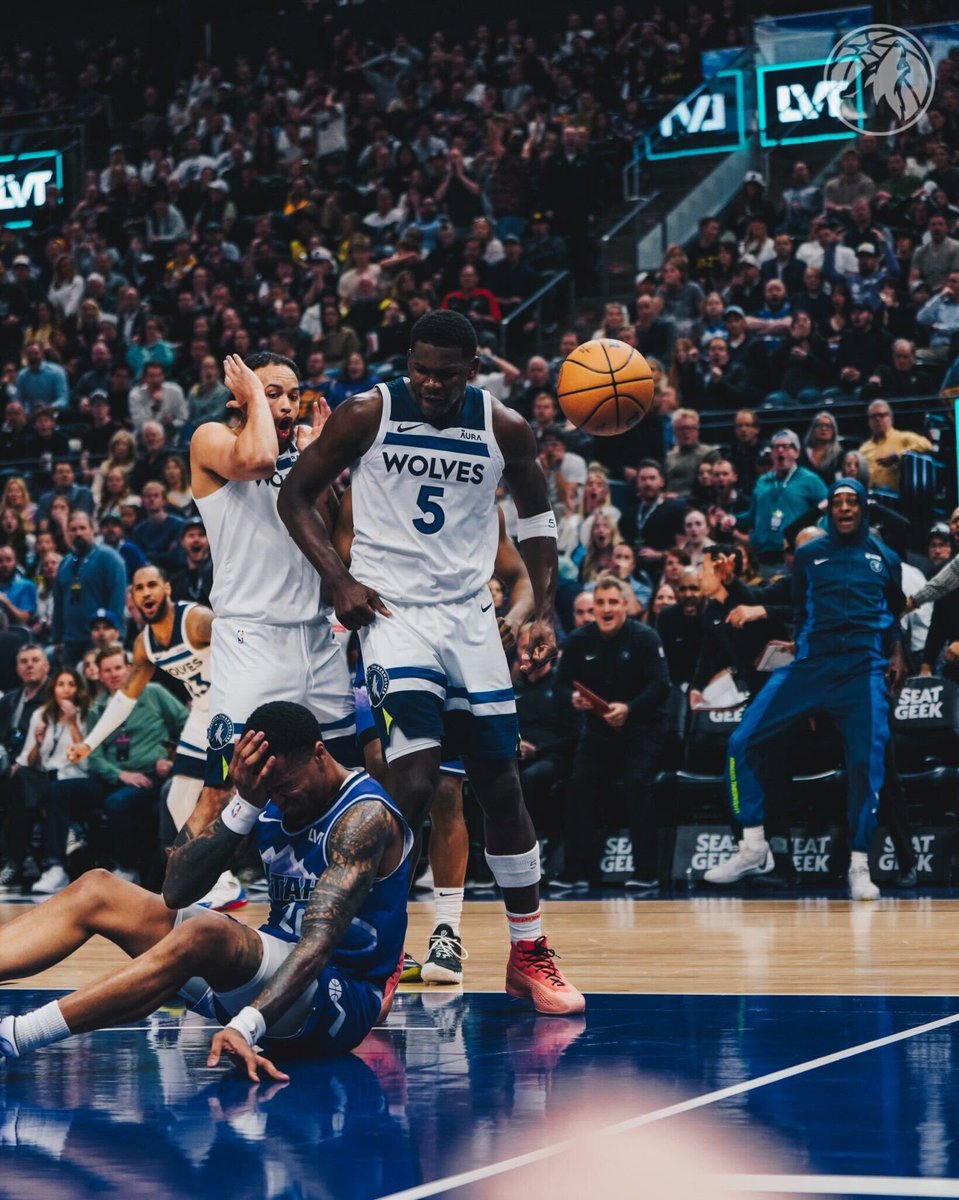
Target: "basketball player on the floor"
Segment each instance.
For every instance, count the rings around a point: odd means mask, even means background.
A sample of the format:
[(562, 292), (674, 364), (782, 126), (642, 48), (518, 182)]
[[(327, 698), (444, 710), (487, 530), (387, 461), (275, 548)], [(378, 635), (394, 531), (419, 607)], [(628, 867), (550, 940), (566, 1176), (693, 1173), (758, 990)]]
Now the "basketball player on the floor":
[(213, 1039), (208, 1065), (213, 1066), (225, 1052), (244, 1065), (249, 1077), (287, 1078), (254, 1049), (262, 1039), (268, 1052), (294, 1040), (301, 1049), (318, 1054), (342, 1054), (356, 1046), (389, 1009), (398, 976), (405, 931), (411, 832), (385, 791), (362, 771), (349, 771), (333, 760), (322, 742), (316, 717), (301, 705), (277, 701), (248, 713), (248, 729), (236, 747), (231, 770), (240, 792), (212, 822), (171, 857), (170, 872), (186, 891), (205, 892), (250, 835), (256, 839), (270, 884), (271, 906), (267, 922), (258, 930), (194, 904), (175, 912), (159, 896), (101, 870), (92, 870), (43, 905), (0, 928), (0, 979), (24, 978), (60, 962), (99, 933), (135, 960), (109, 975), (39, 1009), (0, 1020), (0, 1056), (16, 1057), (74, 1034), (143, 1019), (177, 992), (191, 1008), (226, 1025)]
[[(110, 700), (95, 727), (67, 752), (71, 763), (82, 760), (125, 723), (158, 668), (183, 685), (191, 696), (190, 713), (177, 747), (167, 805), (178, 832), (194, 811), (203, 786), (207, 759), (208, 697), (211, 675), (210, 642), (214, 613), (208, 608), (193, 603), (172, 601), (170, 584), (163, 569), (150, 564), (135, 571), (131, 587), (132, 600), (146, 624), (134, 643), (132, 671), (125, 685)], [(199, 903), (224, 911), (243, 906), (247, 899), (238, 878), (228, 869)]]
[[(211, 642), (213, 673), (209, 697), (208, 758), (206, 784), (195, 815), (181, 831), (180, 841), (194, 835), (222, 808), (228, 794), (228, 766), (234, 742), (243, 731), (248, 713), (260, 704), (274, 699), (304, 703), (316, 716), (333, 757), (349, 766), (357, 762), (353, 692), (345, 662), (337, 647), (315, 574), (291, 542), (277, 514), (277, 497), (281, 483), (305, 445), (319, 434), (323, 419), (315, 405), (312, 429), (295, 423), (299, 408), (299, 384), (295, 362), (279, 355), (259, 351), (246, 361), (232, 354), (224, 360), (225, 382), (242, 417), (237, 430), (213, 421), (200, 426), (191, 440), (191, 487), (207, 531), (214, 568), (211, 604), (215, 614)], [(329, 492), (318, 500), (332, 529), (332, 497)], [(181, 904), (197, 898), (178, 896)]]
[[(336, 615), (346, 628), (359, 629), (369, 693), (379, 719), (397, 803), (415, 831), (421, 827), (435, 792), (445, 730), (461, 751), (471, 784), (484, 813), (487, 862), (504, 895), (512, 944), (505, 980), (508, 993), (530, 998), (538, 1011), (557, 1014), (583, 1011), (585, 998), (565, 980), (542, 933), (539, 903), (540, 863), (535, 831), (523, 801), (516, 760), (518, 729), (514, 696), (487, 583), (492, 574), (497, 540), (495, 487), (503, 475), (519, 512), (519, 538), (535, 592), (535, 618), (530, 646), (536, 660), (556, 653), (553, 607), (557, 570), (556, 529), (532, 432), (525, 420), (468, 382), (477, 372), (476, 335), (468, 319), (444, 310), (419, 319), (412, 330), (408, 380), (396, 380), (348, 400), (333, 413), (321, 437), (306, 450), (280, 489), (279, 512), (299, 546), (331, 590)], [(318, 499), (346, 467), (352, 467), (354, 530), (351, 571), (346, 570), (315, 507)]]
[[(467, 956), (462, 946), (461, 926), (469, 851), (469, 838), (463, 810), (463, 787), (467, 772), (460, 760), (448, 759), (440, 762), (437, 789), (430, 806), (430, 831), (428, 855), (433, 882), (434, 928), (429, 940), (428, 953), (422, 965), (409, 954), (405, 956), (402, 982), (422, 981), (431, 984), (459, 984), (463, 978), (463, 961)], [(504, 512), (497, 506), (498, 540), (493, 573), (502, 583), (510, 598), (510, 608), (497, 622), (504, 652), (516, 646), (520, 630), (534, 610), (533, 589), (525, 564), (507, 533)], [(333, 539), (336, 551), (349, 570), (354, 532), (351, 487), (344, 492), (336, 517)], [(362, 721), (368, 728), (373, 714), (362, 716), (357, 706), (357, 729), (359, 738)]]

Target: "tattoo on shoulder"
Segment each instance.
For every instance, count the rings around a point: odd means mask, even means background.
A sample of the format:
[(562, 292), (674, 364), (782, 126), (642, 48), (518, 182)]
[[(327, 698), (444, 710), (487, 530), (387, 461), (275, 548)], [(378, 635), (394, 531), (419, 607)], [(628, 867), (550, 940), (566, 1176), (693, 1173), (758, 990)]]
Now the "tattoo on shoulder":
[(347, 812), (334, 828), (328, 851), (331, 864), (341, 865), (367, 863), (374, 859), (378, 860), (386, 847), (392, 828), (392, 818), (386, 807), (376, 800), (360, 802)]

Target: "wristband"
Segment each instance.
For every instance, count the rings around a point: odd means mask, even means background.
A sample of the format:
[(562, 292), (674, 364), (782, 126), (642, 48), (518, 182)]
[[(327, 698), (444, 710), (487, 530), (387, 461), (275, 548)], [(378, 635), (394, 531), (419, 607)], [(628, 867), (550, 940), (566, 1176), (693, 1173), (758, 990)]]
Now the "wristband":
[(263, 1038), (266, 1030), (266, 1023), (260, 1011), (252, 1006), (246, 1006), (228, 1022), (226, 1028), (235, 1030), (244, 1038), (250, 1048), (254, 1047), (258, 1041)]
[(228, 829), (242, 836), (249, 834), (254, 828), (263, 810), (243, 799), (238, 793), (228, 804), (221, 813), (221, 822)]
[(518, 518), (517, 525), (517, 540), (521, 542), (536, 537), (547, 537), (556, 540), (558, 536), (555, 515), (551, 509), (527, 518)]

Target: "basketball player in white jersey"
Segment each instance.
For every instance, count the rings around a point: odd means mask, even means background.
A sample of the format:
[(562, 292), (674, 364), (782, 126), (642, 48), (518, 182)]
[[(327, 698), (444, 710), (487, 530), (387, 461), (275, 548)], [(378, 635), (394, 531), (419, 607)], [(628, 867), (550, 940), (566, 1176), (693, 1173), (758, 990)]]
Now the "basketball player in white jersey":
[[(182, 684), (191, 696), (191, 708), (177, 747), (167, 805), (178, 832), (194, 810), (202, 789), (206, 770), (206, 738), (209, 721), (207, 700), (210, 687), (210, 640), (214, 613), (209, 609), (191, 602), (172, 602), (170, 582), (161, 568), (151, 565), (136, 570), (131, 585), (132, 601), (147, 624), (134, 643), (132, 670), (123, 688), (114, 694), (93, 730), (67, 751), (71, 762), (81, 761), (124, 724), (158, 668)], [(246, 895), (237, 877), (227, 870), (200, 903), (223, 912), (246, 905)]]
[[(354, 698), (346, 665), (336, 646), (316, 575), (297, 550), (276, 513), (279, 488), (304, 445), (317, 435), (323, 423), (315, 406), (312, 429), (294, 424), (299, 410), (299, 384), (295, 363), (279, 355), (262, 351), (244, 361), (233, 354), (224, 361), (225, 381), (242, 416), (237, 430), (212, 421), (199, 427), (191, 440), (192, 491), (207, 530), (214, 570), (211, 605), (216, 615), (212, 633), (213, 676), (209, 699), (207, 786), (221, 794), (203, 797), (222, 806), (234, 741), (242, 734), (248, 714), (264, 702), (283, 700), (303, 704), (317, 716), (329, 752), (348, 766), (356, 762)], [(199, 829), (211, 818), (198, 813)]]
[[(280, 490), (279, 513), (299, 546), (331, 590), (336, 616), (347, 628), (359, 630), (370, 698), (378, 718), (397, 803), (415, 831), (421, 827), (436, 789), (444, 735), (461, 756), (485, 818), (487, 861), (504, 894), (511, 945), (505, 983), (508, 993), (531, 999), (537, 1011), (553, 1014), (582, 1012), (585, 998), (564, 979), (542, 932), (539, 899), (540, 862), (534, 828), (523, 801), (516, 760), (518, 736), (515, 701), (487, 581), (492, 574), (497, 545), (496, 486), (503, 476), (519, 513), (519, 540), (534, 588), (535, 612), (529, 649), (537, 661), (556, 653), (553, 604), (557, 572), (556, 529), (532, 432), (525, 420), (470, 383), (478, 368), (476, 335), (470, 322), (456, 312), (442, 311), (419, 318), (412, 330), (408, 377), (355, 396), (337, 408), (320, 438), (308, 447)], [(346, 467), (352, 468), (354, 538), (350, 570), (343, 564), (315, 507), (318, 499)]]

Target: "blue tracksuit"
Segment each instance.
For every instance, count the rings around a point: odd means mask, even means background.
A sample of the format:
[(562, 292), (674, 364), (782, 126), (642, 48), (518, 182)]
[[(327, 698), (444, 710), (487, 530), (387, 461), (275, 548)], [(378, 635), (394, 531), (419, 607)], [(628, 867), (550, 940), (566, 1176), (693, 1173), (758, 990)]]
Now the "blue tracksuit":
[(889, 736), (889, 705), (884, 674), (893, 644), (902, 638), (897, 615), (904, 605), (899, 557), (868, 531), (865, 491), (856, 481), (845, 479), (832, 486), (852, 486), (858, 493), (865, 518), (854, 536), (842, 538), (829, 517), (826, 537), (803, 545), (796, 553), (792, 582), (797, 634), (797, 654), (794, 663), (773, 673), (765, 688), (747, 709), (728, 746), (727, 789), (734, 818), (746, 828), (764, 823), (766, 787), (776, 774), (769, 767), (778, 743), (794, 721), (817, 712), (832, 717), (843, 739), (848, 781), (848, 815), (852, 849), (866, 851), (875, 828), (880, 790), (884, 780), (884, 755)]

